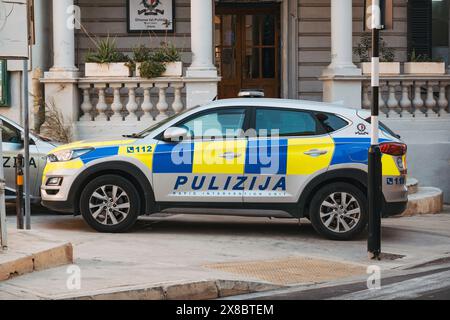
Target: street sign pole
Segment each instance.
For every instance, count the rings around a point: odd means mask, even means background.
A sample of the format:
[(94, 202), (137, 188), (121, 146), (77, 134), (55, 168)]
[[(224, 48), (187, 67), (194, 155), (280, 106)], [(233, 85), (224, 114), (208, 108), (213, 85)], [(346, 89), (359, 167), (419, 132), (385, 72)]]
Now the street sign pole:
[(372, 97), (371, 120), (371, 144), (368, 155), (368, 191), (369, 219), (368, 254), (370, 259), (380, 259), (381, 249), (381, 214), (382, 192), (382, 173), (381, 154), (379, 144), (379, 122), (378, 118), (379, 114), (379, 43), (381, 24), (381, 9), (379, 0), (373, 0), (371, 8), (372, 10), (371, 22), (372, 36), (372, 66), (371, 75)]
[(22, 76), (23, 82), (23, 111), (24, 133), (24, 186), (25, 200), (24, 204), (25, 212), (25, 226), (27, 230), (31, 230), (31, 216), (30, 193), (30, 170), (29, 166), (30, 162), (29, 147), (29, 130), (30, 132), (29, 123), (29, 113), (28, 80), (28, 60), (23, 60), (23, 72)]
[[(8, 245), (7, 236), (7, 227), (5, 201), (5, 186), (4, 171), (3, 166), (0, 166), (0, 250), (6, 250)], [(3, 123), (0, 119), (0, 159), (4, 158), (3, 157), (2, 140), (2, 135)]]

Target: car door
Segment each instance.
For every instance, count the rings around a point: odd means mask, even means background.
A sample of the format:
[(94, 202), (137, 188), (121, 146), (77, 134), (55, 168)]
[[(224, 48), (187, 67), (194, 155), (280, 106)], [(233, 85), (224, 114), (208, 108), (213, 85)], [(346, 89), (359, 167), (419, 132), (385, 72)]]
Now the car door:
[(197, 113), (177, 123), (173, 126), (188, 129), (190, 138), (181, 142), (163, 141), (158, 142), (154, 155), (153, 166), (153, 178), (156, 202), (201, 202), (205, 203), (216, 202), (227, 202), (242, 203), (244, 186), (244, 170), (246, 150), (246, 140), (243, 133), (248, 122), (247, 109), (243, 107), (223, 107)]
[(245, 169), (246, 179), (244, 198), (244, 203), (293, 203), (297, 201), (301, 192), (308, 181), (319, 174), (327, 171), (331, 161), (334, 149), (334, 144), (332, 139), (325, 131), (312, 112), (303, 110), (284, 108), (262, 108), (255, 108), (252, 118), (252, 126), (256, 131), (256, 137), (249, 137)]
[[(5, 176), (7, 192), (6, 190), (7, 197), (15, 196), (16, 182), (16, 173), (15, 173), (17, 161), (17, 157), (19, 153), (23, 154), (24, 152), (21, 130), (4, 119), (2, 119), (3, 124), (2, 131), (3, 165)], [(38, 161), (34, 158), (37, 151), (36, 146), (33, 141), (30, 141), (30, 189), (32, 196), (36, 196), (36, 187), (38, 171)]]

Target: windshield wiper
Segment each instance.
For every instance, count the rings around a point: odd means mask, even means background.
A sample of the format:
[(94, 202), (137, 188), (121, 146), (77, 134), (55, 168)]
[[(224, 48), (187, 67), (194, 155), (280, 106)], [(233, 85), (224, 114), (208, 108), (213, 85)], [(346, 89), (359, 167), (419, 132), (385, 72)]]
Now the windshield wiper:
[(122, 135), (122, 137), (129, 138), (141, 138), (141, 136), (135, 133), (134, 133), (130, 135)]

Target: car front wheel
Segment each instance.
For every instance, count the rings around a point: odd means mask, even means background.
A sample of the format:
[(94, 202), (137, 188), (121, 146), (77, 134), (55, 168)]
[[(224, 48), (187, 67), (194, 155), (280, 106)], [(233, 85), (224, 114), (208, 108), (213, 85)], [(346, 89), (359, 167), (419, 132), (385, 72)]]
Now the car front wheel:
[(350, 240), (362, 232), (366, 228), (367, 222), (367, 200), (365, 194), (358, 188), (352, 184), (344, 183), (333, 183), (322, 188), (316, 193), (312, 199), (310, 209), (310, 220), (315, 230), (324, 237), (334, 240)]
[(135, 223), (139, 215), (139, 195), (136, 189), (132, 183), (123, 177), (116, 175), (104, 175), (96, 178), (87, 184), (82, 193), (80, 199), (80, 211), (85, 221), (94, 229), (100, 232), (109, 233), (127, 232)]

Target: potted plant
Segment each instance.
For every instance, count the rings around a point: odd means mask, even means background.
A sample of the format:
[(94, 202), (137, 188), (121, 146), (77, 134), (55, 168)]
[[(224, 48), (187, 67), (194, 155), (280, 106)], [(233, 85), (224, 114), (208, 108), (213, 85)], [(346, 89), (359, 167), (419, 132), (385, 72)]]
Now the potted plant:
[(417, 55), (414, 49), (410, 57), (410, 62), (404, 63), (404, 74), (445, 74), (446, 72), (445, 63), (442, 58), (436, 58), (434, 59), (430, 58), (426, 55)]
[(171, 77), (178, 77), (182, 76), (183, 66), (180, 55), (178, 51), (173, 45), (169, 45), (165, 43), (162, 43), (161, 47), (157, 49), (144, 61), (139, 64), (137, 62), (136, 64), (139, 70), (137, 73), (140, 76), (144, 78)]
[(135, 74), (136, 78), (141, 76), (140, 71), (141, 64), (146, 61), (152, 60), (151, 59), (151, 50), (143, 45), (139, 45), (139, 46), (134, 47), (132, 51), (133, 52), (133, 56), (130, 60), (128, 64), (129, 67), (133, 70), (135, 70)]
[[(400, 74), (400, 62), (394, 62), (395, 58), (395, 50), (388, 47), (386, 42), (380, 37), (381, 44), (380, 42), (380, 65), (379, 63), (380, 74), (385, 75), (396, 75)], [(363, 74), (371, 74), (371, 64), (370, 60), (371, 44), (371, 38), (369, 34), (365, 34), (361, 37), (361, 41), (353, 51), (353, 53), (359, 57), (360, 62), (360, 66)]]
[(163, 77), (178, 77), (182, 76), (183, 70), (183, 66), (179, 52), (173, 44), (161, 43), (161, 47), (155, 50), (155, 51), (152, 55), (152, 60), (157, 63), (161, 63), (165, 65), (165, 70), (162, 74)]
[(85, 62), (85, 73), (86, 77), (129, 77), (131, 74), (128, 64), (129, 58), (125, 55), (117, 50), (116, 43), (108, 37), (108, 38), (102, 40), (97, 43), (97, 52), (90, 52), (86, 55)]

